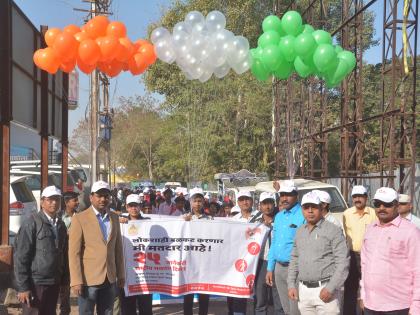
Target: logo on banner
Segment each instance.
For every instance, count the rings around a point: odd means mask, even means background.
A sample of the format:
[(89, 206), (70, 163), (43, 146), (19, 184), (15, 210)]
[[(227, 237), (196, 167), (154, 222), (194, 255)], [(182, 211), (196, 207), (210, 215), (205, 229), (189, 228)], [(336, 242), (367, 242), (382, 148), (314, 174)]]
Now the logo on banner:
[(238, 259), (235, 263), (235, 267), (237, 271), (241, 272), (245, 272), (247, 268), (247, 262), (243, 259)]
[(251, 274), (249, 275), (248, 275), (246, 279), (246, 283), (249, 288), (252, 288), (254, 285), (255, 279), (255, 275)]
[(252, 255), (255, 255), (259, 254), (261, 248), (259, 244), (255, 242), (251, 242), (248, 246), (247, 248), (249, 253)]
[(129, 236), (133, 236), (137, 235), (139, 231), (135, 224), (133, 224), (129, 226), (128, 230), (128, 234)]

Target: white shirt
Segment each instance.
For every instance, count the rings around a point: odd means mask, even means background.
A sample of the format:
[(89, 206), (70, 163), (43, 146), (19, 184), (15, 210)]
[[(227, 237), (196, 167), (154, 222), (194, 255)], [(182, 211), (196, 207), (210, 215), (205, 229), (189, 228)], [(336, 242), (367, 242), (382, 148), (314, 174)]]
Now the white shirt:
[(411, 213), (410, 213), (404, 218), (406, 219), (415, 225), (416, 225), (417, 228), (420, 229), (420, 218), (419, 218)]
[(258, 214), (260, 212), (257, 210), (253, 210), (248, 218), (246, 218), (242, 216), (242, 212), (240, 212), (232, 217), (232, 219), (237, 221), (244, 222), (248, 222), (252, 220), (254, 216)]
[(50, 216), (44, 211), (43, 212), (46, 216), (47, 218), (50, 222), (53, 227), (56, 227), (57, 219), (57, 218), (54, 219)]

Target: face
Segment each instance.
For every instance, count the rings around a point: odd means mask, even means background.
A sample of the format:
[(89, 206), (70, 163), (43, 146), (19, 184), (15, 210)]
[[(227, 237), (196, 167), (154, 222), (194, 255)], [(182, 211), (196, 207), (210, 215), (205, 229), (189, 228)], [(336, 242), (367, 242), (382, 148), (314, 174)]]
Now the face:
[(319, 222), (322, 218), (322, 212), (321, 207), (320, 205), (312, 204), (304, 204), (303, 206), (302, 204), (303, 213), (304, 217), (309, 224), (314, 225)]
[(202, 196), (196, 195), (190, 200), (191, 206), (192, 211), (195, 213), (199, 213), (201, 210), (204, 204), (204, 198)]
[(143, 212), (143, 213), (147, 214), (151, 213), (151, 206), (149, 205), (145, 205), (142, 210)]
[(247, 196), (243, 196), (239, 198), (238, 199), (238, 206), (240, 207), (241, 211), (246, 212), (250, 212), (252, 208), (252, 198), (246, 197)]
[(365, 195), (353, 195), (352, 198), (353, 204), (356, 208), (360, 210), (364, 209), (367, 203), (367, 196)]
[(377, 216), (380, 222), (380, 223), (385, 224), (392, 221), (394, 219), (398, 216), (398, 202), (396, 201), (390, 203), (386, 203), (382, 201), (378, 200), (374, 200), (374, 205), (376, 213)]
[(102, 189), (97, 192), (90, 195), (90, 200), (92, 205), (96, 210), (100, 211), (104, 211), (108, 208), (110, 201), (110, 193), (108, 190)]
[(260, 210), (263, 214), (267, 215), (271, 215), (273, 213), (274, 209), (274, 200), (268, 199), (261, 201), (260, 204)]
[(321, 202), (320, 206), (323, 213), (325, 213), (329, 212), (329, 204), (327, 203)]
[(79, 202), (78, 197), (74, 197), (76, 198), (72, 198), (65, 201), (66, 209), (70, 210), (71, 211), (75, 211), (77, 210), (79, 206)]
[(217, 206), (214, 204), (210, 204), (209, 209), (211, 215), (213, 215), (213, 216), (217, 214), (218, 210)]
[(224, 212), (227, 216), (229, 216), (232, 208), (229, 206), (227, 206), (223, 208)]
[(172, 197), (172, 193), (170, 192), (165, 192), (164, 195), (165, 201), (169, 203), (170, 202)]
[(41, 207), (49, 216), (54, 217), (55, 217), (56, 213), (60, 207), (61, 200), (61, 196), (52, 196), (50, 197), (43, 197), (40, 202)]
[(290, 209), (296, 204), (298, 197), (297, 193), (293, 192), (291, 193), (287, 193), (281, 192), (280, 195), (280, 204), (282, 209), (286, 209), (288, 210)]
[(413, 207), (411, 203), (412, 202), (407, 202), (409, 203), (399, 203), (398, 213), (399, 212), (401, 214), (407, 214), (411, 212)]
[(138, 218), (140, 215), (140, 209), (139, 204), (135, 203), (130, 203), (128, 204), (127, 205), (127, 212), (129, 213), (130, 217), (134, 218)]
[(185, 205), (185, 200), (183, 199), (177, 199), (176, 204), (176, 208), (180, 210), (183, 210)]

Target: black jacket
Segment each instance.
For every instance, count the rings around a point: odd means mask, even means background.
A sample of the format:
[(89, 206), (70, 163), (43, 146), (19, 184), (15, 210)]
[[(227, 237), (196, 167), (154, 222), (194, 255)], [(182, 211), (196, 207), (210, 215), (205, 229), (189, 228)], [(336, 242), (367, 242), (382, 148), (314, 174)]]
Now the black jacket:
[(56, 222), (57, 236), (55, 236), (53, 227), (44, 213), (41, 211), (34, 214), (23, 223), (16, 237), (15, 244), (14, 263), (14, 267), (17, 289), (20, 292), (32, 290), (33, 284), (42, 285), (65, 284), (69, 283), (68, 254), (68, 239), (66, 226), (62, 220), (58, 217)]

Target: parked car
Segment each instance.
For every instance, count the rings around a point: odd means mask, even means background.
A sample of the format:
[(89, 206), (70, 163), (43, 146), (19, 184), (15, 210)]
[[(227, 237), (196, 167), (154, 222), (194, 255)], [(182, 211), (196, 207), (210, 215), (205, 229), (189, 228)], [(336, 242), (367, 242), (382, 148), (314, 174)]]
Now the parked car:
[(31, 214), (37, 211), (37, 205), (36, 200), (31, 190), (28, 186), (26, 182), (26, 176), (10, 176), (10, 184), (9, 207), (9, 243), (13, 245), (13, 241), (20, 227), (24, 220), (28, 218)]
[[(330, 205), (330, 212), (338, 219), (342, 222), (342, 218), (344, 210), (348, 208), (347, 204), (340, 191), (336, 186), (322, 182), (313, 180), (303, 179), (293, 179), (298, 189), (299, 200), (301, 200), (302, 196), (308, 192), (315, 189), (325, 191), (329, 193), (331, 197), (332, 201)], [(263, 192), (263, 191), (275, 193), (273, 186), (273, 181), (266, 182), (261, 182), (256, 185), (255, 188), (257, 192)], [(280, 186), (282, 182), (280, 179)], [(256, 194), (259, 196), (259, 193)]]

